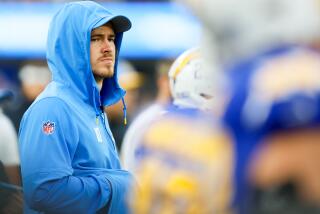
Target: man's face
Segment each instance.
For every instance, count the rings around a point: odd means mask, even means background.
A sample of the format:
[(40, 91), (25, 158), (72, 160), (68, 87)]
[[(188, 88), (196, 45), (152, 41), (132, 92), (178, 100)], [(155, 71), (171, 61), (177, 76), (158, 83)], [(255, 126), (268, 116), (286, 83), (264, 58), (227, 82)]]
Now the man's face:
[(109, 23), (102, 26), (92, 30), (91, 34), (90, 51), (90, 61), (93, 73), (96, 79), (101, 79), (105, 78), (112, 77), (114, 73), (115, 53), (116, 52), (115, 43), (115, 34), (111, 24)]

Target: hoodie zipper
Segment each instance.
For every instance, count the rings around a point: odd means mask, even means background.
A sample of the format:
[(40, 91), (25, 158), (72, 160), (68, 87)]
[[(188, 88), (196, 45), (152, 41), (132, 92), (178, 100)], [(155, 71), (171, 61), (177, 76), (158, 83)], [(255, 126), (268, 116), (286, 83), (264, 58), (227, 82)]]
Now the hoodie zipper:
[[(110, 132), (109, 132), (106, 126), (104, 115), (104, 110), (99, 108), (101, 105), (100, 100), (99, 98), (99, 105), (98, 105), (97, 105), (96, 101), (96, 99), (93, 99), (94, 102), (94, 106), (96, 114), (96, 124), (99, 129), (99, 124), (100, 116), (103, 123), (104, 130), (106, 131), (109, 138), (109, 141), (110, 139), (113, 146), (113, 148), (116, 152), (117, 151), (114, 140), (113, 141), (112, 133), (110, 133), (111, 131), (110, 129)], [(95, 86), (93, 92), (93, 97), (95, 97), (96, 90)], [(96, 106), (99, 106), (99, 107), (98, 107)]]
[(102, 124), (104, 128), (104, 129), (107, 133), (108, 136), (112, 143), (113, 147), (114, 150), (117, 151), (116, 148), (115, 143), (112, 136), (111, 135), (111, 129), (110, 132), (106, 126), (105, 120), (105, 116), (103, 111), (101, 111), (100, 114), (96, 115), (97, 126), (98, 125), (99, 127), (98, 123), (99, 125), (99, 120), (101, 117), (101, 120), (103, 124)]

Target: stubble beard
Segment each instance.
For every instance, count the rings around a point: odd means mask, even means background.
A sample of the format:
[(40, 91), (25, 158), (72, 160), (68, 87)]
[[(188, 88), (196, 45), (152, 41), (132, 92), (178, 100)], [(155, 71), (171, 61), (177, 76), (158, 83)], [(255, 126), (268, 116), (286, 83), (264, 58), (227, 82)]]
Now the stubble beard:
[(93, 71), (94, 76), (96, 80), (99, 79), (109, 78), (113, 77), (114, 73), (114, 65), (110, 66), (105, 67), (102, 71)]

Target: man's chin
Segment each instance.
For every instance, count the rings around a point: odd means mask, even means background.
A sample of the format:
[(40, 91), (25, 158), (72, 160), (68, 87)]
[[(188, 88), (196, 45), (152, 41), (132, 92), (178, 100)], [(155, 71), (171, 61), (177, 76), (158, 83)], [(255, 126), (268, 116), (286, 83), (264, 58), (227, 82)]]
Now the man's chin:
[(114, 73), (115, 72), (109, 71), (107, 72), (106, 70), (106, 72), (94, 73), (95, 79), (102, 79), (109, 78), (113, 77)]
[(108, 66), (108, 68), (103, 72), (104, 78), (108, 78), (113, 77), (114, 73), (114, 65), (110, 66)]

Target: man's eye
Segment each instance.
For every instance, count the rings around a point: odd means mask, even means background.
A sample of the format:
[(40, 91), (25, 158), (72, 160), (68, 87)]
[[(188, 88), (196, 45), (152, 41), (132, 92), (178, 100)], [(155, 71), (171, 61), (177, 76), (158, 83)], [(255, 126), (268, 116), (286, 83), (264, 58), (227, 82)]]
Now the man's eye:
[(99, 41), (99, 38), (91, 38), (91, 42), (94, 42)]

